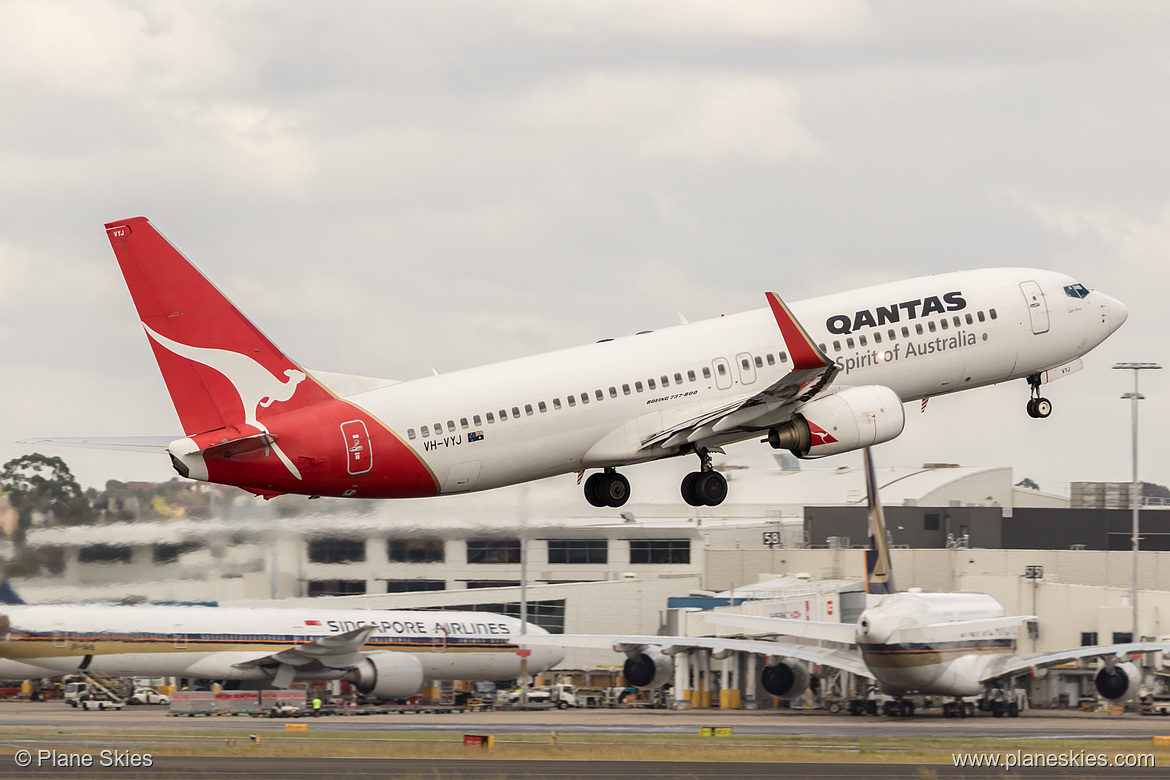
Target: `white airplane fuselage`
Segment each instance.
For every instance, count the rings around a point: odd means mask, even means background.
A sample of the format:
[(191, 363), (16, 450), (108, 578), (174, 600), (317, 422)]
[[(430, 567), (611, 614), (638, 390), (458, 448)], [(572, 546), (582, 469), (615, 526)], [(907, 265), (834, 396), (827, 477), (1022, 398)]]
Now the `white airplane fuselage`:
[[(433, 474), (441, 493), (481, 490), (591, 468), (622, 465), (680, 454), (686, 447), (641, 449), (639, 439), (743, 397), (752, 397), (793, 369), (775, 318), (767, 308), (584, 346), (396, 384), (345, 399), (373, 414), (406, 441)], [(892, 389), (903, 402), (1026, 377), (1070, 363), (1098, 345), (1126, 319), (1125, 306), (1100, 292), (1072, 298), (1063, 290), (1076, 281), (1060, 273), (1030, 269), (992, 269), (922, 277), (793, 303), (792, 312), (840, 369), (833, 386), (881, 385)], [(761, 435), (740, 431), (704, 440), (705, 446), (717, 446)], [(1021, 284), (1036, 284), (1041, 293), (1038, 307)], [(920, 313), (931, 298), (942, 305), (944, 312)]]
[[(0, 643), (0, 657), (51, 674), (65, 674), (81, 668), (114, 676), (168, 676), (215, 680), (264, 681), (272, 675), (255, 666), (236, 665), (368, 625), (378, 626), (361, 650), (362, 654), (379, 651), (408, 654), (421, 663), (424, 680), (499, 680), (519, 677), (521, 666), (516, 644), (508, 641), (509, 635), (518, 632), (522, 622), (512, 617), (479, 612), (338, 610), (308, 608), (270, 609), (207, 607), (64, 605), (13, 605), (0, 608), (9, 620), (9, 632)], [(530, 674), (549, 669), (564, 657), (560, 647), (535, 647), (527, 663)], [(344, 676), (345, 668), (297, 676), (297, 679), (335, 679)], [(527, 634), (548, 634), (544, 629), (528, 623)]]
[(1006, 617), (1006, 611), (992, 596), (974, 593), (924, 593), (910, 592), (883, 596), (880, 603), (863, 612), (858, 623), (858, 645), (865, 663), (883, 692), (896, 696), (912, 692), (928, 695), (971, 696), (984, 692), (983, 681), (991, 667), (1016, 655), (1018, 624), (956, 631), (947, 625), (959, 621), (987, 620)]

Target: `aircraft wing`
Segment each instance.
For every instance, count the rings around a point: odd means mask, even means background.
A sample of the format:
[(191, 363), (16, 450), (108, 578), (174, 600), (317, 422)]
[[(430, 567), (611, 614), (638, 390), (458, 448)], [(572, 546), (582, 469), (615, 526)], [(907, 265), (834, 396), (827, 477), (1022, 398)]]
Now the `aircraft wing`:
[(689, 649), (705, 649), (715, 652), (725, 650), (754, 653), (766, 656), (793, 658), (810, 663), (829, 666), (871, 679), (873, 675), (865, 665), (858, 651), (851, 649), (835, 649), (757, 640), (697, 637), (665, 636), (573, 635), (551, 634), (547, 635), (512, 635), (510, 641), (520, 645), (548, 645), (564, 647), (611, 649), (620, 652), (625, 648), (647, 645), (660, 647), (666, 652)]
[(260, 667), (276, 671), (285, 666), (301, 673), (351, 668), (360, 660), (359, 652), (376, 628), (375, 626), (363, 626), (350, 631), (329, 636), (268, 655), (234, 664), (235, 668), (243, 669)]
[(793, 637), (839, 642), (846, 644), (857, 644), (857, 626), (853, 624), (797, 620), (770, 617), (754, 616), (725, 613), (707, 613), (702, 615), (703, 620), (710, 623), (740, 628), (765, 633), (770, 633)]
[(754, 394), (747, 395), (723, 406), (669, 426), (642, 441), (642, 449), (658, 446), (669, 448), (692, 444), (728, 433), (766, 430), (788, 419), (795, 403), (809, 400), (829, 386), (839, 369), (811, 338), (776, 293), (768, 292), (766, 296), (792, 361), (792, 370), (771, 385)]
[(1104, 646), (1089, 646), (1024, 658), (1014, 657), (1005, 658), (1003, 663), (991, 664), (980, 682), (987, 682), (1011, 675), (1066, 663), (1107, 658), (1111, 656), (1118, 659), (1128, 656), (1151, 652), (1170, 652), (1170, 643), (1144, 642), (1119, 644)]

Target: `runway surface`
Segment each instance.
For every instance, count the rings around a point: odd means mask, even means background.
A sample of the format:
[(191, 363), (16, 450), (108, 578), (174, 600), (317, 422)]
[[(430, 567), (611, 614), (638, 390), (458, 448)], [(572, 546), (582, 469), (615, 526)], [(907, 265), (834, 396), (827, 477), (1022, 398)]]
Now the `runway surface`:
[[(305, 719), (314, 731), (496, 733), (627, 734), (695, 734), (703, 726), (731, 726), (738, 735), (868, 737), (940, 737), (1010, 739), (1121, 739), (1170, 735), (1170, 718), (1038, 710), (1027, 711), (1018, 718), (994, 718), (984, 712), (972, 719), (946, 719), (931, 711), (910, 718), (834, 715), (821, 711), (767, 710), (755, 711), (688, 711), (593, 709), (439, 714), (403, 714)], [(163, 707), (128, 707), (120, 711), (79, 711), (60, 702), (0, 702), (0, 734), (17, 727), (56, 726), (73, 730), (149, 728), (187, 732), (230, 729), (283, 731), (286, 721), (244, 716), (168, 717)]]

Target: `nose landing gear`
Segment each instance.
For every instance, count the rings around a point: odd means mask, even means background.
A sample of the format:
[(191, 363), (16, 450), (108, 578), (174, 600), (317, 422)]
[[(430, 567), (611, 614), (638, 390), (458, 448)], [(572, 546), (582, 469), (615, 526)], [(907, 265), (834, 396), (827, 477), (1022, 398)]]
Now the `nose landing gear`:
[(705, 448), (695, 450), (701, 460), (701, 470), (697, 472), (691, 472), (683, 480), (681, 486), (681, 493), (685, 502), (692, 506), (715, 506), (721, 504), (727, 496), (727, 482), (724, 476), (713, 469), (709, 450)]
[(1046, 398), (1040, 396), (1040, 374), (1033, 374), (1026, 379), (1031, 387), (1031, 398), (1027, 404), (1027, 412), (1032, 418), (1043, 419), (1049, 417), (1052, 412), (1052, 403)]

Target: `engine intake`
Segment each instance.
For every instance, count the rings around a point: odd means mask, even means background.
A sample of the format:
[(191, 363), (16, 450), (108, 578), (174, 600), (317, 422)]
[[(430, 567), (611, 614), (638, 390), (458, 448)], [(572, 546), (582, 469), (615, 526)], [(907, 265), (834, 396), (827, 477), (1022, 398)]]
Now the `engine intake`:
[(412, 696), (421, 692), (424, 674), (421, 662), (413, 655), (389, 651), (376, 651), (368, 654), (352, 669), (344, 675), (361, 693), (387, 699), (397, 699)]
[(806, 666), (798, 661), (781, 661), (776, 663), (765, 666), (761, 674), (761, 685), (770, 694), (782, 699), (790, 699), (797, 698), (807, 690), (810, 682), (810, 675)]
[(1100, 695), (1108, 700), (1116, 702), (1130, 699), (1136, 696), (1140, 683), (1140, 675), (1134, 663), (1127, 662), (1113, 665), (1112, 669), (1106, 666), (1101, 668), (1096, 675), (1094, 681), (1096, 689)]
[(817, 398), (799, 407), (791, 419), (769, 430), (768, 441), (774, 449), (789, 449), (796, 457), (813, 458), (829, 456), (885, 442), (897, 437), (904, 429), (905, 417), (901, 399), (892, 389), (878, 384), (845, 388), (836, 393)]
[(640, 689), (655, 689), (660, 687), (670, 680), (674, 670), (673, 660), (661, 651), (660, 647), (652, 646), (644, 646), (629, 655), (623, 666), (623, 674), (628, 684)]

